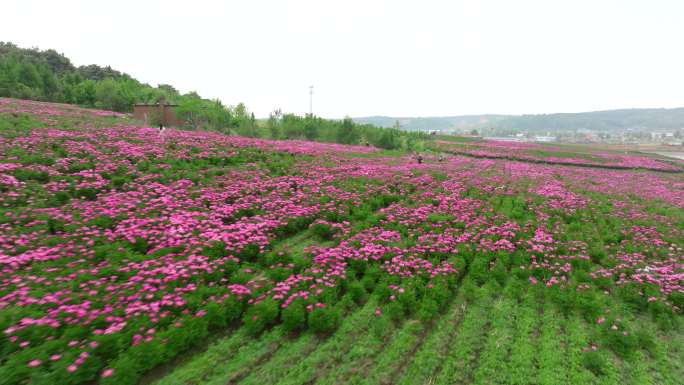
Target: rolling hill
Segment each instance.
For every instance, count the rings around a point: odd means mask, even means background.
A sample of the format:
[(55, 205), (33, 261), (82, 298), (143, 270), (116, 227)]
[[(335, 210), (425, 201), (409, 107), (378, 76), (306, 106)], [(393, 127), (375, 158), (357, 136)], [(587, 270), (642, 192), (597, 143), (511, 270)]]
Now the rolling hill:
[(574, 131), (583, 129), (598, 131), (609, 131), (635, 130), (650, 131), (684, 129), (684, 108), (678, 108), (668, 109), (660, 108), (658, 109), (626, 109), (572, 113), (539, 114), (535, 115), (499, 115), (493, 114), (435, 117), (398, 117), (376, 116), (353, 118), (360, 123), (366, 123), (386, 127), (393, 127), (397, 121), (402, 129), (411, 131), (430, 130), (446, 131), (493, 130), (517, 130), (534, 132)]

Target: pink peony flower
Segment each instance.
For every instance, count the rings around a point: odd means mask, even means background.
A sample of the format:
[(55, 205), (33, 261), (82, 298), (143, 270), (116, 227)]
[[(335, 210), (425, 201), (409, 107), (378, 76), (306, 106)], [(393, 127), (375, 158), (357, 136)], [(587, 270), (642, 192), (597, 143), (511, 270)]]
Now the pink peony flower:
[(28, 367), (35, 367), (40, 366), (42, 362), (36, 358), (28, 363)]

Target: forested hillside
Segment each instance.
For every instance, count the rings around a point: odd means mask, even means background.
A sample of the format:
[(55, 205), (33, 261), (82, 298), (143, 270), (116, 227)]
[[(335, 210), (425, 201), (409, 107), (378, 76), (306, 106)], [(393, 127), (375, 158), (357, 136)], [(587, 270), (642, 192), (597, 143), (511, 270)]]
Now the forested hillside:
[(97, 108), (121, 112), (130, 112), (134, 103), (156, 103), (162, 96), (169, 102), (179, 104), (181, 113), (188, 116), (193, 114), (210, 128), (240, 125), (242, 120), (250, 120), (252, 117), (243, 105), (232, 108), (223, 105), (220, 101), (203, 99), (195, 91), (183, 95), (171, 85), (162, 84), (156, 87), (141, 82), (129, 75), (118, 71), (108, 66), (88, 65), (76, 67), (68, 58), (52, 49), (44, 50), (20, 48), (13, 44), (0, 42), (0, 96), (34, 100), (76, 104), (84, 107)]
[(313, 116), (302, 117), (277, 110), (272, 113), (267, 121), (258, 121), (242, 102), (234, 106), (226, 106), (219, 100), (208, 100), (193, 92), (182, 94), (171, 85), (161, 84), (156, 87), (141, 82), (129, 75), (108, 67), (89, 65), (76, 67), (66, 56), (51, 49), (45, 50), (20, 48), (13, 44), (0, 42), (0, 97), (4, 97), (74, 104), (84, 107), (124, 112), (130, 112), (134, 103), (156, 103), (162, 96), (167, 102), (178, 104), (177, 112), (187, 129), (204, 129), (243, 136), (273, 139), (294, 139), (351, 144), (371, 145), (387, 149), (415, 149), (420, 147), (421, 135), (409, 134), (393, 129), (378, 128), (372, 125), (354, 123), (351, 119), (329, 120)]

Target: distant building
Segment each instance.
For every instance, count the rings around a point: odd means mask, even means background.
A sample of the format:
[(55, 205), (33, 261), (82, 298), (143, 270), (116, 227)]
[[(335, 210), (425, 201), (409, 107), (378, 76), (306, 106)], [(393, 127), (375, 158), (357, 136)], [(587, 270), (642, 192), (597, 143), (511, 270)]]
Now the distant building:
[(161, 124), (167, 127), (176, 127), (180, 126), (184, 123), (177, 117), (176, 112), (177, 104), (169, 104), (162, 98), (157, 104), (135, 104), (133, 107), (133, 116), (134, 118), (143, 122), (147, 125), (157, 125)]
[(536, 142), (553, 142), (557, 140), (558, 139), (554, 136), (535, 136), (533, 140)]
[(514, 137), (485, 137), (482, 139), (493, 141), (498, 141), (517, 142), (524, 142), (525, 140), (524, 138)]

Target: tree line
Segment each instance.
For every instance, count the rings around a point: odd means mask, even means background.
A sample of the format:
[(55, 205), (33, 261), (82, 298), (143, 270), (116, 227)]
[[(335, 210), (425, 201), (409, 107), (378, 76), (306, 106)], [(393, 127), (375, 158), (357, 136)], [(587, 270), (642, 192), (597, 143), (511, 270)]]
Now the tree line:
[(89, 65), (76, 67), (68, 58), (52, 49), (45, 50), (21, 48), (11, 43), (0, 42), (0, 96), (4, 97), (73, 104), (91, 108), (96, 108), (121, 112), (131, 112), (134, 103), (155, 103), (163, 98), (169, 103), (178, 105), (176, 111), (187, 129), (205, 129), (252, 137), (279, 139), (300, 139), (360, 145), (365, 144), (387, 149), (416, 149), (427, 136), (415, 133), (409, 133), (393, 128), (381, 128), (368, 124), (358, 124), (347, 118), (340, 120), (330, 120), (312, 116), (300, 116), (274, 111), (268, 120), (258, 121), (242, 102), (235, 106), (226, 106), (219, 100), (204, 99), (195, 92), (182, 94), (171, 85), (163, 84), (153, 87), (108, 66)]

